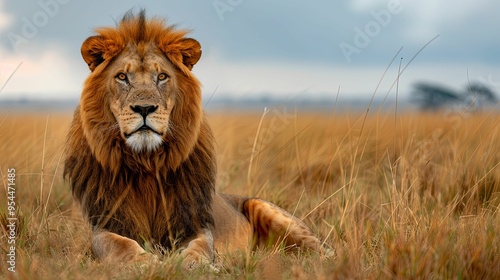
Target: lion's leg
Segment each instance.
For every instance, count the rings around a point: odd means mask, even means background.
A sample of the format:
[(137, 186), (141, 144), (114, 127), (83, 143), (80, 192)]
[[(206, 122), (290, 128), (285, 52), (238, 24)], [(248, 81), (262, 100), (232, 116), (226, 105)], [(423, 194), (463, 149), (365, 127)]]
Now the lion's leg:
[(120, 262), (141, 261), (150, 259), (152, 255), (144, 250), (135, 240), (104, 230), (99, 230), (93, 233), (92, 242), (92, 251), (96, 258), (104, 262)]
[(214, 260), (214, 242), (213, 238), (212, 233), (209, 229), (204, 229), (193, 239), (188, 243), (181, 253), (183, 260), (182, 266), (186, 269), (191, 269), (200, 264), (212, 264)]
[(271, 203), (257, 198), (252, 198), (245, 201), (243, 205), (243, 211), (254, 229), (255, 246), (267, 246), (276, 244), (278, 242), (284, 242), (286, 248), (294, 248), (298, 247), (304, 249), (308, 249), (319, 252), (323, 252), (320, 240), (315, 235), (310, 228), (306, 226), (303, 222), (286, 211)]
[(226, 195), (216, 194), (213, 199), (213, 204), (212, 206), (215, 225), (213, 233), (214, 235), (214, 246), (218, 255), (234, 255), (237, 251), (247, 252), (251, 246), (253, 229), (250, 224), (247, 218), (243, 213), (242, 209), (245, 199), (241, 197), (232, 195)]

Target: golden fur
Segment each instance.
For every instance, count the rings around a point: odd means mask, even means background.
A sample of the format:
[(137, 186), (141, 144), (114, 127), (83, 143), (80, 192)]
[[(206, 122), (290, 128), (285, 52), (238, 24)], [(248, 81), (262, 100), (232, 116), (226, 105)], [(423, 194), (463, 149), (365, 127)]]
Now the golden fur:
[(82, 55), (91, 72), (84, 85), (79, 105), (75, 111), (67, 142), (69, 149), (65, 163), (65, 177), (69, 178), (74, 198), (80, 205), (93, 230), (92, 249), (96, 257), (104, 261), (119, 261), (138, 260), (151, 257), (143, 248), (151, 246), (172, 249), (182, 249), (183, 265), (188, 268), (198, 263), (213, 262), (214, 254), (238, 250), (245, 250), (274, 241), (318, 251), (322, 250), (319, 241), (307, 226), (287, 212), (268, 202), (258, 199), (219, 194), (215, 192), (216, 165), (213, 136), (202, 112), (200, 83), (190, 71), (201, 56), (201, 46), (196, 40), (184, 37), (187, 33), (166, 25), (159, 19), (147, 20), (142, 10), (138, 17), (128, 13), (116, 28), (99, 28), (96, 35), (89, 38), (82, 45)]

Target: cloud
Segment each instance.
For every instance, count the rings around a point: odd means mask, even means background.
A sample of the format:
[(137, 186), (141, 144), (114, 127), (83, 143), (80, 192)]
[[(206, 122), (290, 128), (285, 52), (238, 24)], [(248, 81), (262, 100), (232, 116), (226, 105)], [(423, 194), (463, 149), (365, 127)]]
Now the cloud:
[[(378, 65), (364, 66), (352, 65), (348, 66), (330, 65), (319, 65), (313, 62), (308, 63), (291, 61), (287, 62), (243, 62), (235, 64), (218, 54), (212, 54), (203, 57), (194, 68), (194, 72), (203, 84), (203, 90), (205, 94), (211, 94), (215, 91), (215, 97), (264, 97), (270, 94), (275, 97), (292, 98), (296, 96), (313, 98), (322, 97), (335, 98), (340, 87), (339, 98), (365, 98), (370, 96), (375, 90), (379, 82), (381, 82), (376, 98), (384, 98), (386, 94), (394, 98), (396, 90), (395, 83), (398, 76), (398, 61), (392, 64), (385, 77), (382, 77), (385, 69), (390, 61), (390, 57), (382, 68)], [(468, 81), (488, 81), (493, 90), (500, 92), (499, 83), (500, 75), (496, 75), (496, 68), (482, 65), (469, 65), (465, 67), (459, 63), (419, 63), (417, 58), (400, 77), (399, 86), (399, 96), (405, 98), (411, 94), (415, 80), (431, 81), (450, 85), (452, 87), (462, 88)], [(403, 67), (408, 63), (409, 59), (402, 62)]]
[(0, 33), (3, 31), (8, 29), (11, 25), (13, 21), (13, 16), (9, 14), (4, 11), (4, 5), (5, 5), (3, 1), (0, 1)]
[[(262, 92), (280, 95), (307, 90), (319, 92), (336, 92), (339, 84), (345, 94), (371, 93), (387, 64), (400, 47), (404, 47), (401, 55), (406, 63), (426, 43), (437, 34), (442, 35), (417, 57), (402, 84), (425, 78), (442, 78), (444, 82), (464, 84), (467, 70), (481, 69), (481, 75), (492, 75), (496, 80), (500, 58), (497, 54), (500, 37), (495, 36), (500, 19), (497, 15), (500, 4), (489, 0), (439, 0), (376, 0), (332, 1), (322, 0), (313, 2), (295, 1), (280, 3), (261, 0), (249, 1), (231, 1), (238, 4), (220, 18), (211, 1), (201, 2), (195, 0), (177, 1), (156, 0), (141, 4), (149, 15), (167, 18), (169, 22), (194, 30), (190, 36), (201, 41), (204, 54), (195, 71), (205, 85), (205, 91), (211, 92), (219, 85), (218, 92), (239, 95)], [(0, 54), (1, 64), (0, 82), (21, 60), (24, 64), (0, 96), (10, 94), (51, 95), (67, 91), (79, 93), (87, 71), (79, 53), (80, 43), (92, 34), (93, 27), (113, 26), (129, 8), (140, 8), (134, 0), (85, 1), (63, 0), (41, 0), (28, 3), (0, 0), (5, 10), (0, 11)], [(353, 54), (349, 64), (339, 46), (343, 42), (355, 44), (356, 28), (361, 30), (374, 20), (373, 13), (387, 8), (388, 3), (399, 1), (404, 8), (402, 12), (393, 15), (389, 24), (383, 26), (358, 53)], [(21, 33), (23, 29), (23, 17), (29, 19), (42, 10), (39, 1), (46, 3), (54, 1), (60, 2), (59, 9), (27, 44), (15, 53), (5, 35), (9, 32)]]
[[(80, 90), (80, 86), (83, 82), (86, 70), (84, 63), (77, 63), (63, 50), (58, 46), (52, 46), (45, 50), (41, 50), (37, 57), (30, 57), (20, 54), (9, 55), (0, 57), (2, 64), (0, 68), (0, 85), (4, 85), (17, 66), (21, 63), (21, 65), (6, 85), (3, 91), (0, 95), (1, 99), (31, 98), (42, 99), (60, 98), (65, 99), (76, 98)], [(0, 53), (4, 53), (0, 49)]]
[(496, 11), (500, 8), (500, 4), (485, 0), (470, 1), (466, 0), (448, 1), (423, 0), (415, 1), (404, 0), (407, 14), (409, 28), (405, 37), (409, 40), (413, 41), (431, 37), (437, 34), (447, 32), (453, 29), (464, 27), (462, 31), (466, 34), (471, 32), (475, 32), (474, 26), (477, 26), (477, 21), (484, 17), (492, 17), (492, 11)]

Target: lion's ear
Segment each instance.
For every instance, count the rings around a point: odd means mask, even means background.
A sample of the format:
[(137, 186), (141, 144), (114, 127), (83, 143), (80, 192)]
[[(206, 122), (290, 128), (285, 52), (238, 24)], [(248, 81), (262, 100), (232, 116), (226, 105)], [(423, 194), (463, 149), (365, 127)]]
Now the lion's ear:
[(189, 70), (192, 70), (193, 66), (197, 63), (200, 58), (202, 53), (200, 44), (197, 40), (190, 38), (184, 38), (180, 40), (180, 41), (166, 45), (159, 45), (162, 50), (173, 63), (185, 65)]
[(195, 64), (199, 61), (200, 58), (202, 53), (200, 44), (197, 40), (190, 38), (184, 38), (186, 39), (182, 39), (181, 44), (182, 48), (181, 51), (183, 58), (183, 64), (185, 65), (191, 70)]
[(93, 71), (99, 65), (103, 62), (112, 58), (118, 54), (122, 49), (122, 45), (110, 39), (108, 39), (102, 36), (91, 36), (84, 41), (81, 48), (81, 53), (84, 60), (87, 64), (90, 70)]

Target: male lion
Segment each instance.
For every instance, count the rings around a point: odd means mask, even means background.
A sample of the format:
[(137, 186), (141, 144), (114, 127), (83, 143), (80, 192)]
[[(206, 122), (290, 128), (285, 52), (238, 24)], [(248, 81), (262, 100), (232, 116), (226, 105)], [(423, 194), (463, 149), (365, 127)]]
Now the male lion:
[(213, 263), (215, 252), (220, 253), (252, 249), (257, 246), (281, 241), (288, 247), (302, 248), (322, 252), (321, 242), (303, 222), (271, 203), (260, 199), (218, 194), (215, 190), (216, 166), (212, 133), (202, 112), (200, 83), (190, 71), (201, 57), (201, 46), (196, 40), (184, 36), (188, 33), (165, 25), (161, 19), (145, 19), (145, 14), (142, 10), (137, 17), (128, 12), (116, 28), (98, 28), (95, 35), (85, 40), (81, 48), (81, 53), (91, 72), (85, 82), (79, 105), (76, 109), (68, 137), (68, 150), (64, 174), (71, 184), (73, 196), (80, 205), (93, 230), (92, 250), (97, 259), (104, 261), (126, 261), (143, 260), (153, 256), (144, 249), (150, 246), (176, 250), (180, 248), (184, 267), (189, 268), (201, 263)]

